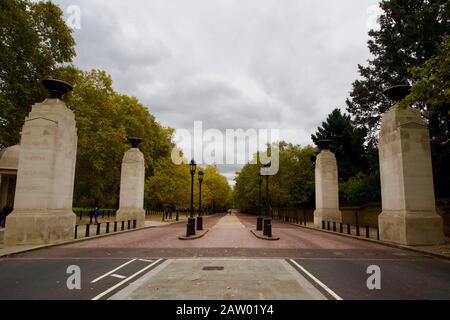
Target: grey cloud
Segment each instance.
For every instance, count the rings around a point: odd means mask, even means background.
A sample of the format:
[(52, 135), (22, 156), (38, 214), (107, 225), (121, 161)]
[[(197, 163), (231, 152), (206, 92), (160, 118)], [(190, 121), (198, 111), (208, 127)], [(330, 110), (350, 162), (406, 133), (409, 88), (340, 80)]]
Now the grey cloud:
[[(132, 1), (104, 0), (89, 1), (57, 0), (63, 9), (72, 4), (79, 4), (82, 15), (82, 28), (74, 33), (77, 43), (76, 65), (86, 69), (101, 68), (110, 73), (114, 80), (114, 87), (121, 92), (136, 96), (144, 103), (163, 125), (179, 128), (192, 128), (194, 120), (203, 120), (205, 128), (279, 128), (288, 142), (310, 144), (310, 135), (333, 108), (343, 107), (352, 83), (357, 77), (357, 64), (365, 62), (370, 56), (366, 48), (367, 34), (368, 7), (377, 3), (377, 0), (318, 1), (308, 0), (250, 0), (244, 1), (196, 0), (186, 1), (136, 0)], [(231, 179), (236, 167), (219, 167)]]

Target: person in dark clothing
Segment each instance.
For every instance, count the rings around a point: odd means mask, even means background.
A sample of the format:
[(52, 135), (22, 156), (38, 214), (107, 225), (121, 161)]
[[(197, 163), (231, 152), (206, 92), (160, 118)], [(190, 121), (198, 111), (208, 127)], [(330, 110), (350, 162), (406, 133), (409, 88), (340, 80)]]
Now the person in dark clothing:
[(94, 215), (94, 210), (90, 210), (89, 212), (90, 224), (92, 224), (92, 222)]
[(0, 226), (4, 228), (5, 226), (7, 216), (13, 211), (13, 208), (9, 206), (5, 206), (1, 211), (0, 218)]
[(93, 212), (94, 220), (95, 218), (95, 223), (98, 224), (98, 218), (100, 215), (100, 211), (98, 207), (96, 207)]

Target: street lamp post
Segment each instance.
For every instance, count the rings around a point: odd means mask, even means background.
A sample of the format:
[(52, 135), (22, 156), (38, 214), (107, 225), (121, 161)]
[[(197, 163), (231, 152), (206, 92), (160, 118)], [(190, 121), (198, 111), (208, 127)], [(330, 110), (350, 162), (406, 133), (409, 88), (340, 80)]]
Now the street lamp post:
[(260, 231), (263, 229), (263, 224), (262, 205), (262, 183), (263, 177), (260, 172), (258, 176), (259, 184), (259, 208), (258, 212), (259, 216), (257, 218), (257, 230)]
[[(265, 236), (272, 237), (272, 223), (271, 219), (269, 215), (269, 173), (265, 171), (266, 181), (266, 186), (265, 207), (265, 216), (263, 219), (263, 233)], [(263, 166), (267, 171), (270, 166), (271, 166), (270, 162), (269, 164)]]
[(269, 175), (266, 175), (266, 204), (265, 217), (268, 218), (269, 216)]
[(203, 230), (203, 226), (202, 209), (202, 189), (203, 175), (204, 175), (203, 171), (199, 171), (198, 175), (199, 187), (199, 213), (197, 219), (197, 230)]
[(188, 219), (186, 236), (196, 235), (195, 234), (195, 227), (194, 208), (194, 198), (193, 200), (194, 194), (194, 177), (196, 170), (196, 164), (194, 160), (195, 159), (192, 159), (189, 165), (190, 166), (191, 180), (191, 206), (190, 215)]

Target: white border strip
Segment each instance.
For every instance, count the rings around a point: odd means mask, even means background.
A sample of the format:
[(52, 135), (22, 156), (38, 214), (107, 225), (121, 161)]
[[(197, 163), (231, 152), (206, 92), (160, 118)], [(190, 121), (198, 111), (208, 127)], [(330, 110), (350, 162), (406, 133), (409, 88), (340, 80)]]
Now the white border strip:
[(296, 262), (295, 260), (291, 259), (289, 260), (308, 276), (313, 280), (329, 294), (334, 298), (337, 300), (344, 300), (333, 291), (324, 284), (318, 279), (309, 272), (303, 267)]
[(140, 270), (135, 273), (117, 284), (103, 292), (99, 294), (90, 300), (98, 300), (104, 296), (117, 288), (121, 286), (135, 277), (153, 266), (161, 261), (162, 261), (162, 259), (158, 259), (153, 263)]
[(112, 270), (101, 276), (97, 278), (92, 281), (91, 282), (91, 283), (95, 283), (100, 280), (110, 275), (118, 270), (131, 263), (137, 260), (138, 259), (133, 259), (129, 261)]

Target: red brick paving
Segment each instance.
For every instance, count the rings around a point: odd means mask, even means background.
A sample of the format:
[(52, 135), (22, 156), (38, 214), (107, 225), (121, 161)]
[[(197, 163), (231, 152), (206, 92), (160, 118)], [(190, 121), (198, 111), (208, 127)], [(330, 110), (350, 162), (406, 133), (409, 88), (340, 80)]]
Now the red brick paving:
[(256, 217), (247, 215), (239, 214), (237, 219), (246, 227), (220, 227), (216, 225), (223, 216), (204, 218), (204, 227), (211, 229), (204, 237), (196, 240), (185, 241), (177, 239), (179, 235), (185, 233), (186, 227), (184, 223), (174, 224), (168, 226), (146, 229), (93, 240), (66, 245), (65, 248), (232, 248), (303, 249), (362, 250), (382, 250), (387, 248), (384, 246), (368, 242), (301, 228), (275, 221), (273, 223), (273, 233), (282, 238), (277, 241), (269, 241), (256, 238), (249, 230), (255, 227)]

